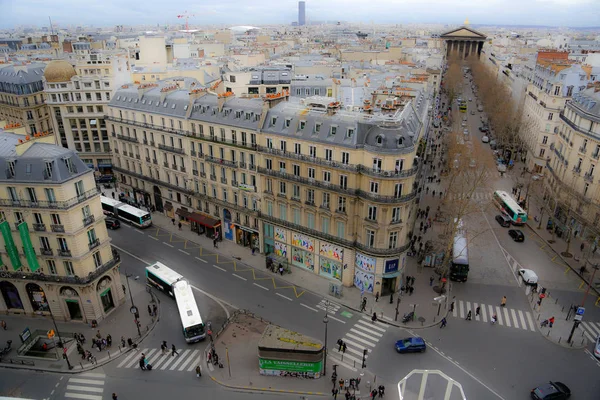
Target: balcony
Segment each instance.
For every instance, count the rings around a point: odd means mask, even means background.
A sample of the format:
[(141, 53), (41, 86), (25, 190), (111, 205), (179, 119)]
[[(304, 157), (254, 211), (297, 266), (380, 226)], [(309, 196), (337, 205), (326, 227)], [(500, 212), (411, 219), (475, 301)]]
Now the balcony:
[(419, 170), (419, 166), (416, 165), (409, 169), (403, 170), (399, 170), (389, 171), (373, 168), (369, 168), (359, 164), (358, 169), (361, 174), (373, 177), (384, 178), (407, 178), (416, 175)]
[(249, 169), (252, 170), (256, 170), (256, 165), (252, 164), (249, 164)]
[(133, 152), (129, 152), (128, 155), (129, 157), (134, 158), (134, 153)]
[(115, 148), (112, 150), (116, 153), (114, 154), (119, 154), (119, 149)]
[(141, 156), (138, 154), (136, 154), (135, 157), (137, 160), (141, 160)]
[(221, 178), (221, 180), (220, 180), (222, 184), (227, 184), (227, 178)]
[(168, 162), (163, 162), (163, 166), (166, 168), (169, 168), (169, 166)]
[(68, 209), (85, 201), (99, 194), (99, 193), (96, 187), (80, 195), (64, 201), (39, 201), (22, 200), (0, 199), (0, 206), (20, 208), (59, 209)]
[(42, 223), (43, 224), (35, 223), (31, 226), (33, 226), (33, 230), (36, 231), (41, 232), (45, 232), (46, 230), (46, 225)]
[(577, 166), (573, 168), (573, 172), (577, 174), (580, 174), (581, 170), (581, 167), (577, 167)]
[(229, 167), (233, 168), (237, 168), (237, 163), (235, 162), (224, 159), (213, 157), (208, 155), (204, 155), (204, 159), (209, 162)]
[(83, 226), (86, 227), (95, 222), (95, 216), (93, 215), (89, 215), (89, 216), (84, 218), (83, 221)]
[(161, 144), (159, 144), (158, 147), (159, 149), (175, 153), (180, 154), (185, 154), (185, 153), (184, 149), (180, 148), (178, 148)]
[(192, 157), (196, 157), (197, 154), (195, 150), (191, 150), (190, 153), (190, 154)]
[(238, 187), (238, 181), (234, 180), (232, 180), (231, 185), (234, 187)]
[(65, 257), (72, 257), (72, 254), (70, 250), (59, 249), (58, 252), (58, 256)]
[(247, 166), (248, 165), (244, 162), (239, 162), (239, 168), (246, 168)]
[(63, 233), (65, 232), (64, 225), (58, 224), (52, 224), (51, 226), (50, 224), (51, 230), (52, 232), (59, 233)]
[(285, 199), (287, 199), (287, 195), (285, 193), (281, 193), (281, 192), (277, 194), (277, 197)]
[(151, 141), (149, 142), (150, 146), (154, 147), (155, 146), (155, 142), (153, 141)]
[(158, 160), (156, 159), (154, 159), (152, 160), (153, 164), (158, 165)]
[(586, 154), (587, 149), (586, 148), (585, 146), (581, 146), (580, 148), (579, 146), (579, 152), (585, 154)]
[(200, 177), (205, 178), (206, 178), (206, 173), (204, 172), (200, 172)]
[(90, 251), (95, 248), (99, 246), (100, 244), (100, 240), (97, 238), (92, 241), (88, 243), (88, 246)]
[(52, 256), (53, 254), (53, 250), (48, 248), (40, 248), (40, 254), (46, 256)]
[(392, 220), (390, 223), (390, 225), (393, 225), (402, 224), (403, 220), (402, 222), (402, 219), (397, 219), (399, 220)]
[(134, 143), (139, 143), (138, 139), (133, 137), (128, 136), (120, 134), (117, 134), (117, 138), (121, 140), (122, 140)]
[(217, 181), (216, 175), (210, 175), (210, 178), (211, 180), (216, 182), (216, 179)]
[(584, 180), (585, 180), (591, 183), (593, 182), (593, 174), (592, 174), (588, 172), (584, 174)]
[(595, 140), (599, 140), (600, 138), (598, 135), (593, 132), (584, 129), (580, 127), (574, 123), (565, 116), (563, 112), (561, 112), (560, 115), (560, 119), (564, 121), (570, 128), (590, 138)]
[(198, 176), (199, 174), (198, 170), (193, 169), (192, 172), (192, 173), (194, 176)]
[(143, 139), (143, 143), (144, 145), (148, 145), (148, 140), (147, 139)]
[(131, 171), (117, 166), (113, 166), (113, 171), (119, 172), (124, 174), (129, 175), (150, 183), (158, 185), (177, 191), (183, 192), (189, 194), (195, 194), (194, 190), (183, 187), (178, 186), (167, 182), (162, 181), (158, 179)]
[(594, 159), (598, 160), (600, 157), (600, 151), (597, 151), (593, 153), (592, 156)]
[(184, 166), (180, 166), (179, 168), (181, 172), (186, 172), (186, 168)]
[(178, 168), (176, 164), (172, 164), (171, 167), (173, 170), (177, 170)]

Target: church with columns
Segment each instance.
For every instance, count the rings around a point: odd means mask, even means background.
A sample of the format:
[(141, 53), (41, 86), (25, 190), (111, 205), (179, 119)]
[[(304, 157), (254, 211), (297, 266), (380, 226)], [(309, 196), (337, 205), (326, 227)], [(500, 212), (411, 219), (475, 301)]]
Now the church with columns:
[(446, 42), (446, 57), (457, 56), (463, 59), (474, 55), (478, 57), (480, 56), (486, 37), (485, 35), (467, 26), (469, 25), (468, 20), (466, 20), (464, 26), (458, 28), (440, 35), (440, 38)]

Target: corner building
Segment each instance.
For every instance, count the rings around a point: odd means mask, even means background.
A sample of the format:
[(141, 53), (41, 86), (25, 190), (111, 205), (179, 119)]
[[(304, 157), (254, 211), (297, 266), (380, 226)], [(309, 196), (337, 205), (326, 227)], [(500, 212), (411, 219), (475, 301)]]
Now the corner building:
[(53, 314), (56, 319), (89, 322), (103, 319), (125, 301), (119, 273), (119, 257), (112, 250), (93, 173), (73, 151), (57, 146), (53, 135), (24, 136), (0, 131), (0, 162), (4, 171), (0, 178), (0, 230), (2, 242), (0, 249), (0, 311), (9, 314), (42, 315)]
[(239, 99), (229, 94), (219, 96), (186, 81), (122, 86), (109, 105), (107, 123), (113, 137), (114, 163), (122, 188), (139, 203), (151, 204), (168, 216), (188, 220), (192, 230), (210, 235), (218, 231), (223, 238), (277, 256), (293, 267), (304, 269), (344, 286), (356, 285), (367, 292), (378, 292), (382, 295), (397, 290), (400, 284), (415, 215), (417, 174), (419, 167), (416, 155), (418, 141), (423, 133), (427, 103), (422, 93), (403, 103), (398, 102), (377, 114), (344, 111), (332, 98), (314, 97), (293, 104), (286, 93), (268, 95), (262, 99)]

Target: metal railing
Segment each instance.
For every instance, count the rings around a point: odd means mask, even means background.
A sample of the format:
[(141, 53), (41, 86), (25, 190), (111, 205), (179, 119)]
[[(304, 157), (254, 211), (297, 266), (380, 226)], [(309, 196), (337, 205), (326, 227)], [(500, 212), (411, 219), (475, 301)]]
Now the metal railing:
[(159, 144), (158, 147), (159, 149), (163, 150), (168, 151), (179, 154), (185, 154), (185, 153), (184, 149), (180, 148), (177, 148), (172, 146), (168, 146), (163, 144)]
[(83, 226), (86, 227), (94, 222), (95, 222), (95, 217), (94, 215), (90, 215), (90, 216), (84, 218), (83, 221)]
[(97, 238), (92, 241), (88, 243), (89, 250), (91, 250), (99, 246), (100, 244), (100, 240)]
[(59, 249), (58, 251), (58, 255), (62, 257), (72, 257), (72, 254), (70, 250), (66, 249)]
[(173, 190), (178, 191), (184, 192), (189, 194), (193, 194), (195, 192), (191, 189), (177, 186), (160, 180), (125, 169), (117, 166), (113, 166), (113, 171), (115, 171), (130, 175), (139, 179), (169, 188)]
[(116, 137), (121, 140), (127, 141), (135, 143), (139, 143), (138, 139), (133, 137), (128, 136), (120, 134), (117, 134)]
[(31, 226), (33, 226), (33, 230), (36, 231), (42, 232), (46, 231), (46, 225), (42, 223), (42, 224), (35, 223)]
[(40, 248), (40, 254), (43, 255), (48, 256), (52, 256), (53, 254), (53, 250), (48, 248)]
[(80, 195), (64, 201), (39, 201), (3, 199), (0, 199), (0, 206), (22, 208), (33, 208), (56, 209), (67, 209), (79, 204), (99, 194), (98, 190), (97, 188), (93, 188)]
[(64, 233), (65, 231), (64, 225), (60, 224), (53, 224), (51, 225), (50, 225), (52, 233), (53, 232), (60, 233)]
[(237, 168), (237, 162), (232, 161), (215, 157), (204, 154), (204, 159), (209, 162), (234, 168)]

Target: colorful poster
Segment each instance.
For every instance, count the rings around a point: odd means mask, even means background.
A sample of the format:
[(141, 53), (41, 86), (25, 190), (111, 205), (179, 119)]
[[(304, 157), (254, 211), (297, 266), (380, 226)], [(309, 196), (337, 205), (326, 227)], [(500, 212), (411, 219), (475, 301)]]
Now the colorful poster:
[(354, 285), (359, 288), (361, 292), (367, 292), (372, 293), (374, 286), (374, 274), (369, 274), (359, 269), (355, 269)]
[(314, 244), (313, 240), (305, 236), (295, 233), (294, 233), (292, 237), (292, 245), (294, 246), (303, 248), (311, 252), (314, 252)]
[(277, 227), (275, 227), (274, 232), (274, 239), (282, 242), (286, 242), (286, 233), (285, 229)]
[(366, 272), (373, 273), (375, 272), (376, 260), (375, 258), (366, 256), (360, 253), (356, 252), (355, 257), (355, 265), (359, 268)]
[(275, 242), (275, 248), (274, 253), (278, 256), (287, 258), (287, 245), (279, 242)]
[(342, 262), (343, 260), (343, 248), (329, 243), (323, 242), (325, 243), (321, 243), (320, 251), (320, 255), (323, 256)]
[(320, 257), (320, 274), (328, 277), (336, 279), (341, 281), (342, 277), (342, 264), (324, 257)]
[(292, 248), (292, 264), (299, 267), (305, 268), (311, 271), (314, 271), (314, 254), (305, 250), (293, 247)]

